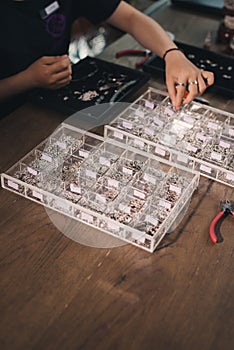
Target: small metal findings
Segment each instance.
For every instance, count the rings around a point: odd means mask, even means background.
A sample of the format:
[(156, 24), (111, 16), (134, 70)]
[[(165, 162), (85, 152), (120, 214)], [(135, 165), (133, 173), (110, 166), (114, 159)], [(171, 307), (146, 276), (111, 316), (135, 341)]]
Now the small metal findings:
[(167, 218), (169, 211), (170, 210), (165, 209), (163, 210), (158, 212), (157, 218), (160, 224)]
[(159, 226), (159, 223), (157, 226), (149, 225), (147, 225), (145, 231), (148, 235), (153, 236), (154, 236), (155, 232), (156, 233)]
[(227, 79), (232, 79), (232, 76), (230, 75), (224, 74), (223, 73), (222, 78)]
[(23, 170), (25, 171), (17, 171), (14, 176), (18, 179), (22, 181), (32, 185), (36, 185), (39, 181), (39, 180), (38, 176), (35, 176), (27, 171), (28, 170)]
[(85, 101), (90, 101), (97, 97), (98, 96), (100, 95), (94, 90), (90, 90), (85, 92), (77, 99), (87, 102)]
[(68, 200), (69, 200), (74, 203), (78, 203), (81, 197), (79, 194), (73, 193), (69, 191), (65, 191), (60, 194), (63, 196)]
[(195, 55), (190, 53), (188, 55), (189, 60), (190, 59), (194, 59), (195, 57)]
[(143, 162), (137, 160), (131, 161), (133, 160), (125, 160), (124, 165), (127, 167), (132, 168), (138, 171), (142, 169), (143, 165)]

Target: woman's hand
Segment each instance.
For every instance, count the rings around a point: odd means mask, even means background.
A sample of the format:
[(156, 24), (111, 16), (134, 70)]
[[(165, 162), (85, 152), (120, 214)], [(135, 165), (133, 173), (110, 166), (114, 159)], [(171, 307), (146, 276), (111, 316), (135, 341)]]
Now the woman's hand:
[(25, 72), (30, 79), (32, 83), (33, 87), (37, 87), (51, 89), (57, 89), (62, 87), (66, 85), (71, 81), (72, 77), (72, 72), (70, 60), (66, 54), (62, 56), (43, 56), (28, 67)]
[(189, 61), (181, 51), (177, 50), (173, 50), (168, 53), (165, 58), (166, 70), (166, 82), (168, 90), (173, 106), (178, 110), (182, 104), (187, 104), (191, 102), (195, 97), (201, 95), (206, 89), (206, 88), (214, 83), (214, 74), (211, 72), (198, 69), (193, 63)]

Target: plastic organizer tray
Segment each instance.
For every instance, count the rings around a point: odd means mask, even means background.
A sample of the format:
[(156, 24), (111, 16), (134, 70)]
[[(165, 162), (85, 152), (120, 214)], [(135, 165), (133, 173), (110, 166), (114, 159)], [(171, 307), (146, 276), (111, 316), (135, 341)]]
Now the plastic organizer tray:
[(167, 95), (157, 90), (150, 87), (146, 92), (115, 118), (111, 124), (106, 126), (105, 131), (105, 137), (114, 139), (119, 142), (143, 151), (157, 156), (190, 169), (195, 170), (205, 176), (230, 186), (234, 188), (234, 115), (230, 113), (194, 102), (185, 107), (183, 107), (178, 111), (174, 110)]
[(199, 173), (181, 166), (174, 165), (169, 161), (160, 158), (155, 155), (130, 147), (126, 144), (120, 143), (112, 139), (81, 130), (63, 123), (54, 133), (1, 176), (2, 187), (15, 193), (98, 229), (148, 251), (152, 253), (164, 236), (176, 222), (189, 204), (191, 197), (199, 182)]
[(37, 90), (36, 94), (33, 97), (34, 101), (37, 101), (59, 111), (62, 111), (67, 114), (72, 114), (78, 111), (82, 110), (91, 106), (106, 103), (107, 108), (111, 107), (111, 103), (125, 101), (142, 87), (149, 79), (150, 75), (145, 73), (97, 58), (87, 57), (72, 66), (73, 73), (72, 76), (72, 80), (70, 84), (58, 90)]
[[(215, 77), (215, 83), (207, 90), (214, 90), (219, 93), (232, 97), (234, 97), (234, 57), (214, 52), (201, 48), (190, 45), (180, 42), (175, 42), (183, 51), (190, 61), (194, 63), (199, 69), (208, 70), (214, 73)], [(154, 75), (159, 75), (164, 78), (165, 70), (165, 66), (164, 62), (159, 56), (153, 55), (142, 67), (144, 71)]]

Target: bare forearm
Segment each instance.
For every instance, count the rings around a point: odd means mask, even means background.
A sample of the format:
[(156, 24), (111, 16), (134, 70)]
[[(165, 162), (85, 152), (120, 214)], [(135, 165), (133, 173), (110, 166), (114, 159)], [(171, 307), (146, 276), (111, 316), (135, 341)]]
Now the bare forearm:
[[(128, 9), (128, 17), (124, 18), (123, 14), (120, 21), (120, 17), (118, 14), (118, 8), (114, 15), (109, 18), (109, 23), (127, 32), (133, 36), (141, 45), (155, 53), (159, 56), (162, 57), (166, 50), (173, 47), (176, 47), (175, 43), (172, 41), (164, 30), (159, 24), (149, 17), (137, 10), (132, 8)], [(125, 3), (121, 3), (120, 6), (125, 7), (129, 7), (129, 5)]]
[(13, 76), (0, 80), (0, 102), (2, 102), (14, 96), (27, 91), (34, 87), (30, 79), (30, 78), (26, 72), (27, 71), (23, 71)]
[(40, 58), (23, 71), (15, 75), (5, 79), (0, 80), (0, 102), (5, 100), (16, 95), (27, 91), (31, 89), (39, 87), (40, 88), (57, 89), (68, 84), (72, 79), (71, 75), (72, 73), (70, 61), (67, 55), (61, 56), (44, 56)]

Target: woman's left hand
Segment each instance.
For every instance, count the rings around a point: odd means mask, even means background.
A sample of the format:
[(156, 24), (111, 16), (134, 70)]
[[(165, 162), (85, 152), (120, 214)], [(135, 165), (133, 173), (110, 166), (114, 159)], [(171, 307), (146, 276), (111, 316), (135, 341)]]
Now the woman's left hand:
[(170, 98), (173, 105), (178, 110), (182, 105), (190, 103), (196, 96), (203, 94), (206, 89), (214, 83), (214, 75), (212, 72), (201, 70), (188, 60), (182, 52), (178, 50), (170, 51), (165, 58), (166, 70), (166, 82)]

